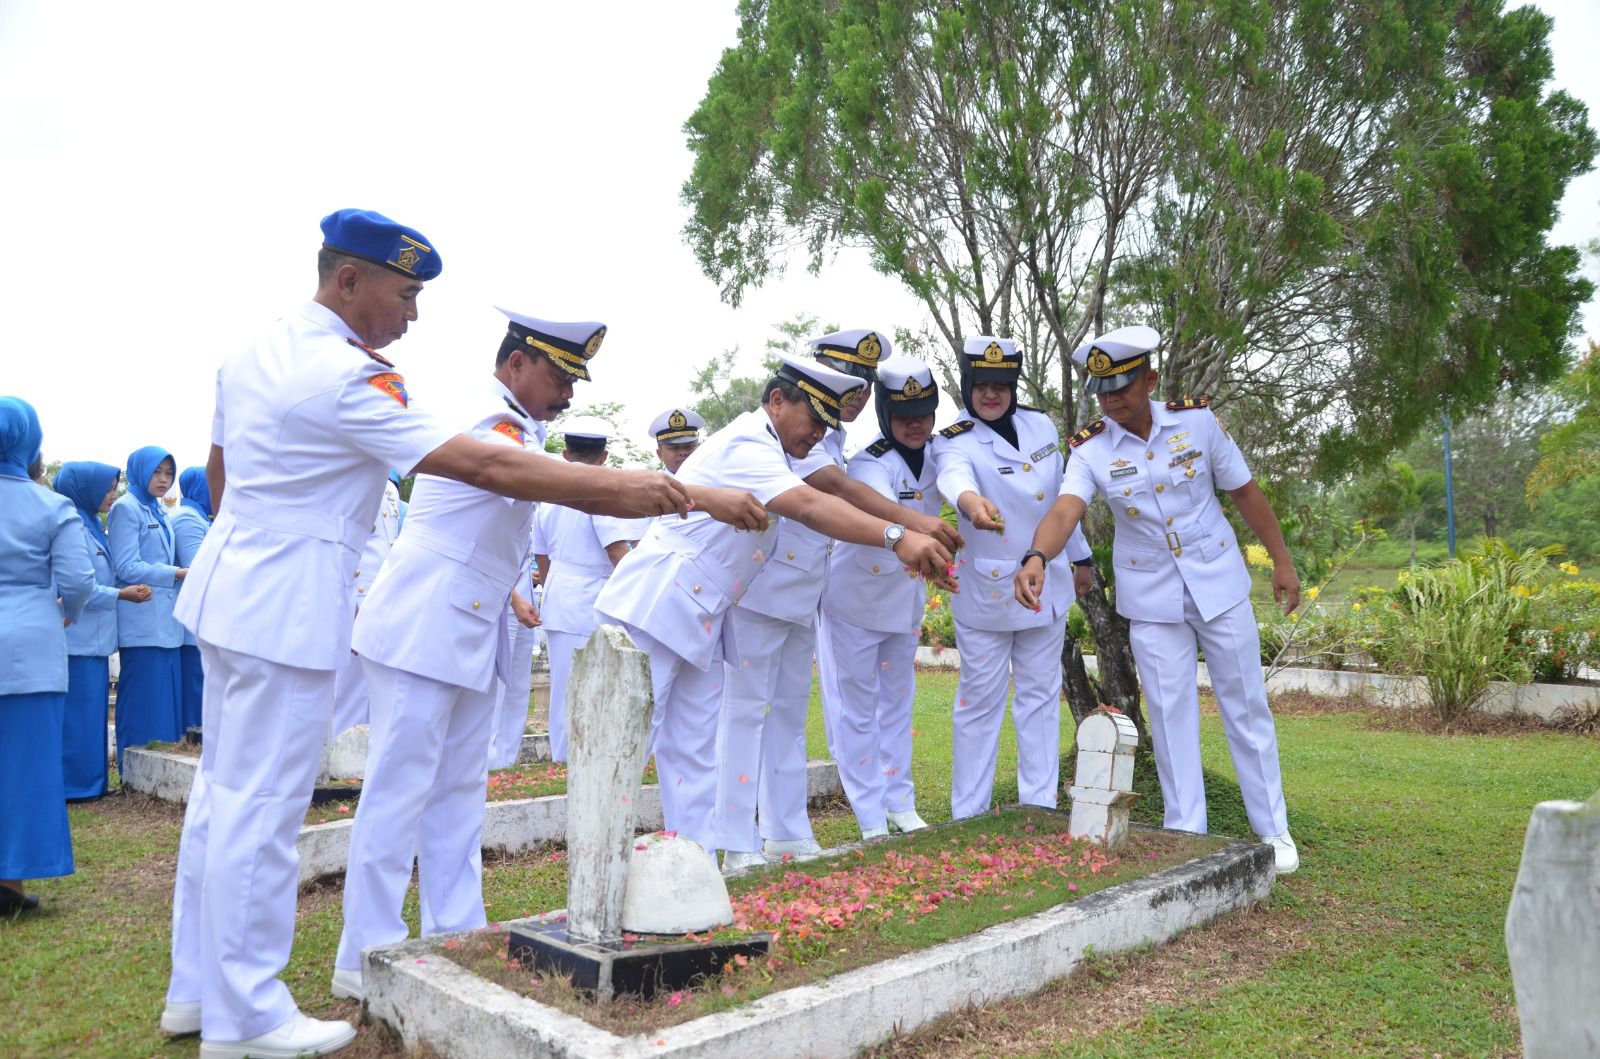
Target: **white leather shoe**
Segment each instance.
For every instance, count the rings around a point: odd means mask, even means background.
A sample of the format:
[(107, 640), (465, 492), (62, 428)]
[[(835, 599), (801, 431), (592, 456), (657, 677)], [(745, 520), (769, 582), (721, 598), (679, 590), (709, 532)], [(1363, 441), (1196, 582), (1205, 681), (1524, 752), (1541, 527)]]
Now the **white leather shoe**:
[(332, 995), (337, 998), (363, 1001), (365, 996), (363, 978), (363, 972), (359, 970), (350, 970), (336, 967), (333, 974), (331, 988)]
[(821, 855), (823, 847), (813, 838), (802, 840), (775, 840), (769, 839), (764, 841), (764, 853), (768, 863), (783, 863), (786, 855), (792, 860), (810, 859)]
[(1299, 858), (1296, 845), (1290, 834), (1286, 832), (1282, 835), (1266, 837), (1262, 840), (1273, 847), (1277, 874), (1284, 875), (1293, 873), (1299, 867)]
[(728, 850), (724, 851), (721, 871), (726, 875), (739, 872), (752, 867), (764, 867), (768, 864), (765, 856), (762, 852), (739, 851)]
[(881, 828), (863, 829), (862, 836), (863, 841), (869, 841), (882, 838), (886, 838), (890, 835), (887, 827), (879, 827)]
[(163, 1033), (173, 1036), (182, 1036), (200, 1033), (201, 1006), (199, 1002), (168, 1002), (165, 1006), (160, 1019), (160, 1027)]
[(356, 1029), (348, 1022), (315, 1020), (297, 1011), (288, 1021), (272, 1031), (244, 1041), (228, 1042), (200, 1041), (199, 1059), (293, 1059), (304, 1056), (322, 1056), (338, 1051), (352, 1042), (356, 1036)]
[(890, 811), (886, 813), (888, 826), (893, 830), (904, 832), (909, 832), (926, 828), (929, 826), (914, 809), (900, 812)]

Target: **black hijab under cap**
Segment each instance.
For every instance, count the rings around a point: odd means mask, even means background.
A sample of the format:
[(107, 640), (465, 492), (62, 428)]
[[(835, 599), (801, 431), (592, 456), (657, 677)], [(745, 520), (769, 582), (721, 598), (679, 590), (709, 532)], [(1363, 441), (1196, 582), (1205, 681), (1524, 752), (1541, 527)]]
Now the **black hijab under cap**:
[[(920, 479), (923, 471), (926, 443), (922, 448), (914, 449), (905, 446), (895, 438), (891, 425), (891, 417), (913, 418), (935, 412), (938, 404), (939, 392), (936, 381), (923, 388), (917, 398), (905, 399), (903, 391), (894, 390), (880, 380), (874, 395), (876, 416), (883, 436), (905, 461), (914, 478)], [(897, 393), (901, 394), (900, 400), (894, 399)]]
[[(974, 422), (988, 426), (1014, 447), (1018, 448), (1018, 439), (1013, 419), (1017, 406), (1017, 380), (1021, 371), (986, 367), (970, 358), (963, 356), (960, 382), (963, 406)], [(992, 421), (986, 420), (977, 414), (973, 404), (972, 391), (976, 383), (999, 383), (1009, 387), (1011, 398), (1006, 409), (1000, 417)], [(1019, 349), (1017, 357), (1020, 362), (1021, 353)]]

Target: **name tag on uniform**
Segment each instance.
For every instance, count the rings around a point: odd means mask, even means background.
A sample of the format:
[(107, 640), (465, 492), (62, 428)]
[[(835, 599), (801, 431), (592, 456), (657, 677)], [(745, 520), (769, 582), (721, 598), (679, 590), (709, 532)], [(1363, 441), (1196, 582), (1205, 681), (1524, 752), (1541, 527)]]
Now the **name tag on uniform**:
[(151, 523), (147, 524), (146, 528), (153, 529), (158, 529), (160, 528), (158, 523)]
[(1014, 473), (1014, 468), (1009, 466), (1003, 466), (998, 469), (998, 473), (1002, 475), (1010, 475)]
[(1180, 464), (1188, 463), (1199, 458), (1204, 454), (1200, 451), (1191, 449), (1173, 458), (1169, 463), (1169, 467), (1174, 467)]
[(1033, 452), (1030, 457), (1031, 461), (1037, 463), (1045, 457), (1057, 451), (1058, 447), (1054, 441), (1044, 447)]
[(900, 491), (898, 494), (898, 499), (905, 500), (919, 499), (919, 494), (915, 491)]
[(1136, 474), (1138, 469), (1135, 465), (1126, 467), (1113, 469), (1109, 476), (1113, 479), (1120, 478)]

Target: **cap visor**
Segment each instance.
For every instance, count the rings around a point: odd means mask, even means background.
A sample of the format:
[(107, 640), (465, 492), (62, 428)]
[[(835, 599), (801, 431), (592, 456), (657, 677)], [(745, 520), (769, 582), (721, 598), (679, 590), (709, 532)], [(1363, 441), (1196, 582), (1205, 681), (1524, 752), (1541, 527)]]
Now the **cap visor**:
[(1085, 386), (1085, 392), (1089, 394), (1100, 394), (1117, 392), (1132, 384), (1143, 373), (1137, 370), (1119, 375), (1099, 377), (1092, 376), (1087, 379)]

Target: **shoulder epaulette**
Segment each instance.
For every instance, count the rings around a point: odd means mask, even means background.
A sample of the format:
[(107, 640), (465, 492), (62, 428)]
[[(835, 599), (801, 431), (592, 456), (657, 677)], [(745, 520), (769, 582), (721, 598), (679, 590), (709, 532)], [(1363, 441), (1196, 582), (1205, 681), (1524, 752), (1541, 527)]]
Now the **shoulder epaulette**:
[(1205, 395), (1197, 397), (1186, 396), (1179, 399), (1166, 402), (1165, 408), (1170, 411), (1183, 411), (1208, 408), (1210, 403), (1210, 397)]
[(940, 436), (948, 438), (953, 438), (974, 428), (974, 421), (970, 419), (963, 419), (939, 431)]
[(1016, 409), (1024, 411), (1037, 412), (1044, 414), (1047, 414), (1044, 409), (1024, 404), (1018, 404)]
[(890, 439), (886, 438), (881, 438), (866, 448), (866, 452), (875, 457), (880, 457), (889, 452), (892, 447), (892, 443)]
[(395, 365), (376, 351), (365, 344), (360, 342), (353, 338), (347, 338), (347, 341), (352, 345), (361, 350), (372, 360), (386, 367), (393, 368)]
[(1105, 422), (1102, 418), (1091, 422), (1071, 436), (1068, 442), (1070, 447), (1075, 448), (1079, 446), (1105, 430)]

